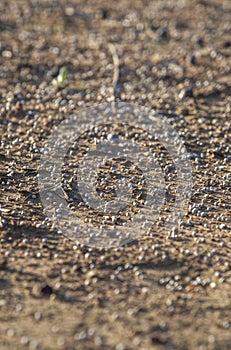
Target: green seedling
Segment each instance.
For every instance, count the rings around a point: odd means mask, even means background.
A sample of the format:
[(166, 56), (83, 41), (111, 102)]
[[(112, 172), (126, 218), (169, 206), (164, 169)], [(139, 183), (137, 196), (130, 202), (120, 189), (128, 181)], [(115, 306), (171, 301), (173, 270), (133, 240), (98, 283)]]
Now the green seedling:
[(59, 73), (57, 77), (52, 80), (52, 84), (59, 89), (63, 88), (64, 86), (64, 84), (67, 78), (68, 72), (67, 68), (65, 67), (61, 67), (59, 71)]

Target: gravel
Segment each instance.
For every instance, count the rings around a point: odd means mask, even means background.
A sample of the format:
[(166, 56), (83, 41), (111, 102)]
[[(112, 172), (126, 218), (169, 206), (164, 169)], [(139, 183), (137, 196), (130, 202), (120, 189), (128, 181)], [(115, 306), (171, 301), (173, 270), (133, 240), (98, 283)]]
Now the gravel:
[[(8, 1), (2, 0), (0, 4), (0, 185), (0, 316), (1, 320), (0, 349), (79, 349), (121, 350), (174, 349), (230, 349), (230, 304), (231, 296), (230, 243), (231, 221), (230, 128), (231, 124), (230, 67), (230, 2), (225, 0), (203, 1), (132, 1), (108, 2), (101, 0), (97, 2), (53, 0)], [(83, 148), (93, 144), (95, 138), (115, 141), (122, 136), (153, 147), (165, 171), (169, 200), (154, 225), (140, 239), (109, 250), (91, 248), (63, 237), (46, 217), (39, 197), (38, 172), (40, 154), (52, 129), (69, 115), (89, 106), (113, 100), (137, 104), (154, 109), (166, 116), (185, 142), (193, 170), (193, 188), (189, 206), (181, 222), (169, 232), (165, 232), (165, 224), (171, 208), (171, 198), (176, 177), (173, 164), (167, 159), (166, 152), (154, 144), (152, 138), (140, 129), (124, 129), (119, 125), (93, 130), (83, 136)], [(103, 230), (110, 217), (97, 218), (92, 214), (87, 217), (85, 207), (74, 190), (70, 188), (71, 176), (75, 176), (77, 149), (70, 149), (63, 173), (63, 183), (72, 209), (81, 211), (84, 219), (94, 223), (99, 220)], [(63, 89), (55, 89), (51, 81), (65, 65), (69, 73)], [(110, 193), (110, 176), (97, 182), (103, 195)], [(115, 58), (110, 43), (115, 47), (119, 62), (119, 76), (113, 87)], [(129, 220), (136, 212), (127, 210), (123, 220)], [(144, 179), (138, 177), (137, 187), (144, 185)], [(114, 225), (118, 225), (118, 218), (115, 214), (111, 219)], [(111, 171), (115, 171), (115, 166), (110, 163)], [(139, 203), (139, 198), (135, 198), (134, 203)]]

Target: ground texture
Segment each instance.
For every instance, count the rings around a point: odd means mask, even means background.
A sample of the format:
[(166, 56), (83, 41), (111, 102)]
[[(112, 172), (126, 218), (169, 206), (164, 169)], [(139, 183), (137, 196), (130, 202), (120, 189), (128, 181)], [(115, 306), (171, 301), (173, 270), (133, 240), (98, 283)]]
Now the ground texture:
[[(0, 350), (29, 349), (126, 350), (171, 349), (230, 350), (231, 338), (231, 206), (230, 101), (231, 5), (229, 0), (133, 1), (80, 1), (48, 0), (10, 1), (2, 0), (0, 4), (0, 124), (1, 133), (0, 154), (0, 239)], [(109, 250), (88, 248), (58, 234), (44, 215), (38, 191), (39, 152), (51, 130), (70, 114), (97, 103), (115, 99), (152, 108), (166, 115), (184, 140), (192, 162), (194, 186), (187, 213), (172, 237), (165, 230), (160, 218), (158, 225), (150, 232), (131, 244)], [(64, 88), (59, 90), (50, 83), (62, 66), (67, 66), (69, 73)], [(119, 79), (115, 80), (116, 76), (116, 55), (119, 59)]]

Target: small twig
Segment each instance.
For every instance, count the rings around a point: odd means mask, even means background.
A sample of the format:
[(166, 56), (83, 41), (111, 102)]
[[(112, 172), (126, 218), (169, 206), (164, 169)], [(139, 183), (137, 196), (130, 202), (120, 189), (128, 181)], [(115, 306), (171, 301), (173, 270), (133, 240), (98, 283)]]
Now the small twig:
[(153, 32), (148, 26), (145, 31), (145, 32), (150, 39), (152, 39), (156, 40), (156, 36), (154, 32), (153, 34)]
[(115, 102), (116, 96), (116, 91), (119, 79), (119, 58), (116, 51), (115, 45), (114, 45), (111, 43), (109, 43), (108, 46), (112, 56), (113, 60), (114, 70), (112, 83), (113, 93), (113, 98)]

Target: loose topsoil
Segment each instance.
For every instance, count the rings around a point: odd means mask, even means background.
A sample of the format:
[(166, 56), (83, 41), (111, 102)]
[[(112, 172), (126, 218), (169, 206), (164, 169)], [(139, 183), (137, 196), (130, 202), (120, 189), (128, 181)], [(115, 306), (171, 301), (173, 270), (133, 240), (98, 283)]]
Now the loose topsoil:
[[(23, 1), (1, 0), (0, 5), (0, 198), (0, 350), (6, 349), (127, 350), (169, 349), (230, 350), (231, 338), (231, 156), (230, 150), (231, 94), (230, 78), (231, 50), (231, 3), (227, 0), (131, 1), (33, 0)], [(97, 249), (82, 245), (59, 234), (46, 217), (39, 197), (38, 176), (40, 152), (53, 127), (72, 114), (86, 107), (113, 100), (136, 104), (156, 110), (166, 116), (183, 139), (192, 162), (193, 182), (192, 194), (187, 211), (173, 234), (166, 232), (161, 216), (155, 227), (135, 241), (113, 249)], [(60, 90), (51, 84), (62, 66), (68, 68), (68, 76)]]

